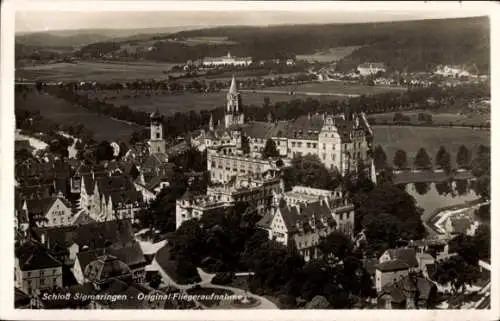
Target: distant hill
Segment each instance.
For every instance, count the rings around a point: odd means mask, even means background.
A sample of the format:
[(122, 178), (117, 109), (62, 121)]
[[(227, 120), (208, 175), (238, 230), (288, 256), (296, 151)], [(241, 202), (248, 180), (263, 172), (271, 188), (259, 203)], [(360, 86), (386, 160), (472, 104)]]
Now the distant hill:
[[(378, 61), (396, 69), (419, 70), (427, 69), (436, 64), (463, 64), (476, 63), (479, 69), (483, 71), (489, 70), (490, 53), (489, 22), (488, 17), (474, 17), (472, 18), (441, 19), (391, 22), (344, 24), (310, 25), (290, 25), (263, 27), (220, 27), (208, 29), (183, 31), (167, 36), (171, 38), (207, 37), (224, 37), (240, 45), (214, 48), (207, 47), (196, 50), (187, 48), (183, 49), (192, 60), (196, 54), (213, 55), (229, 50), (236, 55), (259, 57), (308, 54), (320, 49), (348, 46), (364, 46), (341, 61), (340, 67), (350, 69), (363, 62)], [(176, 47), (163, 45), (163, 50), (155, 52), (158, 57), (167, 57), (176, 53)]]
[[(38, 35), (39, 39), (47, 38), (37, 43), (81, 46), (74, 54), (78, 57), (100, 57), (107, 54), (136, 59), (181, 63), (209, 56), (221, 56), (230, 52), (235, 56), (250, 56), (257, 60), (264, 59), (293, 57), (300, 54), (311, 54), (319, 50), (349, 46), (361, 47), (338, 62), (337, 67), (341, 70), (351, 70), (362, 62), (382, 62), (392, 70), (422, 71), (431, 69), (438, 64), (475, 64), (481, 72), (488, 72), (490, 67), (490, 35), (489, 19), (485, 17), (368, 23), (299, 25), (284, 25), (264, 27), (240, 26), (206, 28), (192, 27), (157, 28), (126, 30), (115, 30), (109, 29), (97, 30), (63, 31), (50, 34), (44, 33)], [(16, 37), (16, 42), (26, 44), (34, 43), (38, 39), (31, 34)], [(227, 39), (225, 42), (199, 41), (211, 38)]]
[(75, 47), (82, 46), (98, 42), (109, 41), (123, 41), (131, 39), (138, 39), (151, 37), (153, 35), (166, 35), (184, 30), (199, 28), (199, 26), (181, 26), (177, 27), (172, 27), (147, 28), (131, 29), (89, 29), (67, 30), (59, 30), (39, 32), (19, 33), (16, 34), (16, 43), (25, 45), (57, 47)]

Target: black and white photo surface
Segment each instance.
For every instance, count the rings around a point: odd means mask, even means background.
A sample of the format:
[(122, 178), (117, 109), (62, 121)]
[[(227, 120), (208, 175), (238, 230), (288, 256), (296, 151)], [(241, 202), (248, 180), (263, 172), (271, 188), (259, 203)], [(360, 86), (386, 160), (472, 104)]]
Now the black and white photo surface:
[[(5, 299), (12, 317), (37, 318), (105, 317), (109, 311), (131, 310), (113, 318), (175, 318), (170, 310), (189, 310), (197, 319), (278, 318), (286, 313), (288, 318), (348, 318), (349, 313), (386, 320), (394, 311), (411, 310), (414, 318), (432, 309), (438, 318), (490, 320), (498, 317), (498, 263), (493, 259), (492, 146), (493, 62), (492, 12), (499, 7), (492, 4), (373, 3), (297, 2), (252, 3), (227, 1), (196, 3), (103, 2), (95, 1), (65, 3), (43, 1), (30, 7), (7, 3), (11, 20), (1, 22), (11, 29), (12, 53), (7, 53), (2, 34), (2, 83), (2, 121), (2, 154), (3, 250), (9, 259), (2, 264), (2, 279), (10, 279)], [(8, 54), (13, 70), (4, 72), (4, 55)]]

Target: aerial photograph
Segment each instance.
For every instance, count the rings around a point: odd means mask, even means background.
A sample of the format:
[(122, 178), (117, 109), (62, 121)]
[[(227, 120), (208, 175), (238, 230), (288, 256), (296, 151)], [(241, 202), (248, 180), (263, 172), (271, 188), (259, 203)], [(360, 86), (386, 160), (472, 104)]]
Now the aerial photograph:
[(14, 256), (14, 309), (45, 309), (270, 310), (338, 309), (348, 310), (491, 310), (490, 145), (490, 17), (454, 15), (441, 12), (355, 13), (264, 11), (260, 12), (202, 11), (39, 12), (27, 10), (15, 12), (15, 72), (14, 95), (15, 124), (14, 205)]

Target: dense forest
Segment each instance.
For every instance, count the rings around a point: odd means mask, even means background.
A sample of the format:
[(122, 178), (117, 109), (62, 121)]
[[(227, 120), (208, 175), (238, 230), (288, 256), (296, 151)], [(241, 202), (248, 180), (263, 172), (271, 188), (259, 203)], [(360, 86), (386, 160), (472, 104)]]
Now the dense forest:
[(181, 61), (209, 56), (220, 56), (228, 51), (237, 56), (251, 56), (258, 59), (289, 57), (299, 54), (308, 54), (321, 49), (358, 45), (362, 47), (340, 62), (342, 69), (351, 68), (362, 62), (370, 61), (385, 62), (391, 69), (424, 70), (439, 64), (476, 64), (479, 70), (484, 72), (489, 69), (489, 19), (480, 17), (455, 19), (356, 24), (304, 25), (264, 27), (224, 27), (180, 32), (166, 37), (172, 39), (181, 39), (191, 37), (224, 37), (238, 44), (188, 46), (180, 43), (162, 42), (155, 51), (149, 53), (148, 58), (164, 60)]

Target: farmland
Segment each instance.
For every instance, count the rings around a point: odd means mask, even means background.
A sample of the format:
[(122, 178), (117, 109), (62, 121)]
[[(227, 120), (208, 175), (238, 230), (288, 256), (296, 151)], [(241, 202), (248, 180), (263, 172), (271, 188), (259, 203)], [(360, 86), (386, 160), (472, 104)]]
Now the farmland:
[(122, 62), (91, 62), (82, 61), (74, 63), (56, 63), (31, 66), (27, 66), (21, 69), (16, 69), (16, 78), (24, 78), (32, 80), (59, 81), (98, 81), (102, 82), (113, 81), (131, 81), (141, 79), (145, 80), (148, 79), (165, 79), (169, 76), (166, 73), (172, 68), (173, 64), (166, 63), (144, 62), (132, 62), (128, 63)]
[(16, 108), (32, 111), (39, 110), (42, 117), (50, 120), (59, 125), (69, 125), (76, 126), (81, 123), (87, 129), (93, 132), (95, 140), (110, 140), (114, 141), (119, 140), (128, 140), (133, 132), (141, 129), (139, 125), (130, 124), (101, 115), (95, 114), (79, 106), (72, 105), (63, 100), (50, 95), (40, 94), (34, 92), (27, 95), (25, 99), (22, 98), (16, 99)]
[[(114, 91), (90, 91), (85, 93), (90, 98), (94, 98), (103, 99), (107, 102), (112, 103), (116, 106), (126, 105), (135, 110), (150, 112), (154, 111), (158, 108), (163, 113), (168, 115), (178, 112), (187, 112), (191, 110), (197, 111), (214, 109), (218, 107), (225, 106), (226, 101), (225, 92), (207, 93), (191, 93), (175, 95), (170, 95), (163, 92), (150, 93), (140, 92), (136, 95), (134, 91), (122, 91), (118, 92)], [(265, 97), (269, 97), (272, 104), (279, 101), (288, 101), (294, 99), (306, 98), (302, 95), (290, 95), (287, 93), (260, 93), (246, 92), (241, 94), (244, 105), (253, 105), (262, 106)], [(328, 96), (323, 98), (331, 100), (336, 98)], [(323, 97), (313, 97), (321, 99)]]
[(201, 36), (199, 37), (189, 37), (185, 39), (181, 40), (177, 39), (167, 39), (167, 41), (176, 43), (180, 43), (189, 46), (194, 46), (206, 44), (207, 45), (234, 45), (238, 43), (233, 41), (228, 40), (228, 37), (219, 37), (215, 36), (211, 37), (205, 37)]
[(413, 165), (413, 159), (419, 148), (425, 148), (433, 161), (440, 146), (444, 146), (451, 155), (453, 165), (456, 159), (456, 154), (460, 145), (464, 145), (474, 154), (480, 144), (490, 146), (490, 132), (485, 130), (477, 130), (466, 128), (442, 128), (424, 127), (402, 126), (373, 126), (375, 140), (374, 145), (381, 145), (386, 153), (389, 164), (392, 164), (396, 150), (401, 148), (407, 153), (409, 165)]
[(312, 54), (307, 54), (297, 55), (296, 58), (298, 60), (304, 60), (310, 62), (328, 63), (333, 62), (340, 60), (345, 57), (350, 55), (353, 52), (362, 46), (347, 46), (345, 47), (339, 47), (318, 51)]
[(333, 81), (328, 82), (321, 82), (307, 83), (299, 85), (290, 85), (270, 88), (274, 91), (279, 91), (288, 92), (293, 91), (296, 93), (316, 93), (335, 94), (337, 93), (341, 95), (367, 95), (390, 91), (406, 91), (406, 88), (393, 86), (370, 86), (357, 83), (349, 83)]
[[(447, 125), (462, 126), (460, 125), (469, 126), (478, 126), (486, 124), (490, 119), (490, 113), (485, 113), (481, 114), (476, 112), (472, 113), (443, 113), (440, 112), (436, 113), (431, 113), (433, 122), (432, 124), (437, 125)], [(394, 114), (396, 113), (390, 112), (392, 113), (374, 114), (369, 115), (369, 118), (374, 120), (378, 123), (387, 123), (389, 124), (393, 122)], [(425, 113), (430, 113), (427, 111), (413, 111), (411, 112), (403, 112), (404, 115), (409, 117), (411, 123), (418, 123), (418, 115), (420, 112)]]

